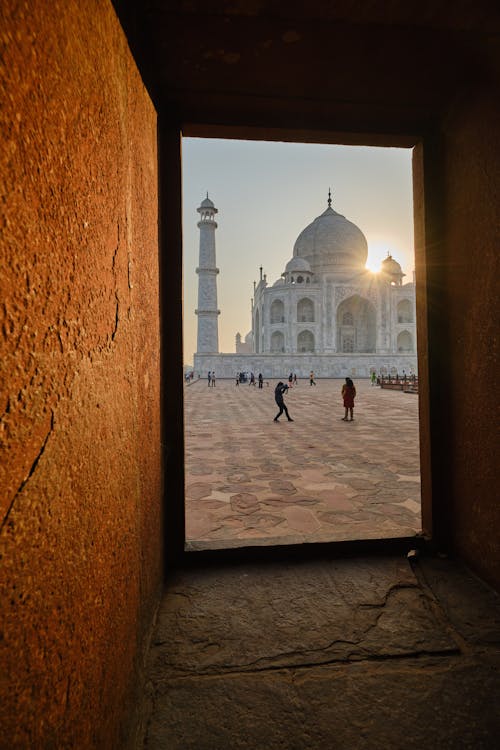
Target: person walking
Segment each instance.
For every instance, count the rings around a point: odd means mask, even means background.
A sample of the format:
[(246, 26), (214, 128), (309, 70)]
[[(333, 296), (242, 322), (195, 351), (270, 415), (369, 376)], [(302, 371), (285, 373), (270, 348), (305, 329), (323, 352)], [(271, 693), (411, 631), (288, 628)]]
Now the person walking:
[(310, 372), (310, 386), (315, 385), (316, 385), (314, 378), (314, 373), (312, 369)]
[(263, 388), (263, 377), (262, 373), (259, 373), (258, 378), (258, 388), (261, 389)]
[(277, 385), (275, 389), (275, 400), (279, 408), (279, 413), (274, 417), (274, 422), (278, 422), (280, 417), (284, 411), (289, 422), (293, 422), (294, 420), (290, 416), (287, 408), (284, 402), (283, 395), (288, 390), (288, 386), (281, 381)]
[(294, 373), (293, 378), (293, 385), (296, 386), (297, 384), (297, 377), (296, 373)]
[(376, 385), (376, 372), (373, 370), (371, 374), (371, 385), (372, 387)]
[(288, 383), (290, 388), (292, 387), (293, 379), (293, 374), (291, 371), (288, 378)]
[(207, 386), (211, 386), (211, 371), (208, 371), (207, 380)]
[[(353, 421), (353, 417), (354, 399), (356, 395), (356, 391), (355, 387), (351, 378), (346, 377), (346, 381), (342, 388), (342, 392), (343, 402), (345, 410), (345, 415), (341, 421)], [(350, 413), (350, 420), (348, 418), (348, 413)]]
[(215, 371), (212, 371), (211, 376), (211, 386), (214, 387), (215, 387), (216, 383), (216, 380)]

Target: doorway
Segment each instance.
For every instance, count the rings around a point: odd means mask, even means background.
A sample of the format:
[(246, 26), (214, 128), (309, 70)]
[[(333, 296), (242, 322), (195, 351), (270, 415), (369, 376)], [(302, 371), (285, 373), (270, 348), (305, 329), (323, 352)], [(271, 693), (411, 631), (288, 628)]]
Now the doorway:
[[(397, 377), (418, 376), (413, 239), (412, 150), (196, 137), (183, 138), (183, 157), (185, 498), (186, 550), (350, 540), (410, 537), (422, 533), (418, 389), (385, 388), (380, 376), (373, 385), (369, 375), (396, 371)], [(220, 349), (196, 353), (197, 303), (208, 298), (199, 287), (202, 273), (217, 280), (216, 294), (210, 293), (207, 312), (219, 323)], [(212, 267), (206, 267), (197, 212), (208, 199), (217, 213)], [(293, 378), (285, 398), (294, 424), (273, 425), (275, 385)], [(354, 377), (357, 390), (355, 417), (346, 435), (341, 389), (346, 377)], [(299, 280), (308, 284), (307, 300), (312, 313), (302, 322)], [(392, 216), (405, 216), (406, 226), (398, 228)], [(385, 194), (380, 202), (381, 174), (385, 180)], [(272, 432), (283, 427), (291, 427), (296, 432)], [(370, 158), (374, 175), (366, 177)], [(304, 180), (304, 164), (313, 164)], [(330, 173), (337, 177), (332, 194)]]

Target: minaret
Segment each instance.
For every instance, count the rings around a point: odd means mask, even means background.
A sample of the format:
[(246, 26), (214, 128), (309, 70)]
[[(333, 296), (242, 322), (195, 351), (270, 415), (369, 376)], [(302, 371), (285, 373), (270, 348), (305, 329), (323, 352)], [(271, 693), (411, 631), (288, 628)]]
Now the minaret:
[(197, 354), (218, 354), (218, 316), (221, 312), (217, 308), (217, 275), (220, 271), (216, 266), (215, 241), (215, 230), (217, 226), (215, 215), (218, 211), (208, 196), (208, 192), (206, 197), (197, 210), (200, 215), (200, 220), (197, 225), (200, 230), (199, 255), (199, 267), (195, 270), (199, 277), (198, 288), (198, 308), (195, 312), (198, 317)]

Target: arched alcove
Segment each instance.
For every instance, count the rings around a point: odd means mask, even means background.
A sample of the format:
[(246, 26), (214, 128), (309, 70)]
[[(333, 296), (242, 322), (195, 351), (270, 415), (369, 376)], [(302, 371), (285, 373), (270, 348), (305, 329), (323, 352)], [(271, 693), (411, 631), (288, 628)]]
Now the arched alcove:
[(297, 322), (314, 322), (314, 305), (313, 301), (309, 298), (302, 298), (297, 304)]
[(376, 312), (372, 303), (368, 300), (357, 295), (353, 295), (342, 302), (337, 309), (337, 319), (338, 323), (337, 334), (337, 351), (342, 352), (370, 353), (376, 351)]
[(398, 302), (397, 309), (397, 320), (399, 324), (413, 323), (413, 307), (409, 299), (403, 299)]
[(397, 348), (398, 352), (413, 352), (413, 340), (411, 334), (407, 331), (403, 331), (398, 335), (397, 340)]
[(276, 353), (283, 353), (285, 350), (284, 340), (284, 335), (282, 331), (274, 331), (271, 336), (271, 352)]
[(270, 316), (270, 320), (271, 324), (281, 323), (285, 321), (284, 314), (284, 302), (280, 299), (274, 299), (271, 305)]
[(297, 338), (297, 351), (300, 353), (309, 353), (314, 352), (315, 344), (314, 334), (309, 330), (305, 330), (300, 332)]

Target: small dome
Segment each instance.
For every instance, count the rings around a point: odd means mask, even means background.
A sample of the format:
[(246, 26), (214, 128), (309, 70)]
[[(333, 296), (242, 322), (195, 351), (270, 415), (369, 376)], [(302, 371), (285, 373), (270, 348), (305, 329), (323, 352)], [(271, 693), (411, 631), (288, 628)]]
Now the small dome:
[(215, 207), (213, 202), (207, 196), (202, 202), (200, 206), (200, 208), (213, 208)]
[(285, 284), (285, 282), (283, 278), (279, 278), (274, 282), (272, 286), (275, 287), (280, 286), (284, 284)]
[(311, 267), (308, 261), (303, 258), (296, 256), (291, 259), (286, 265), (285, 269), (285, 273), (302, 272), (311, 273)]
[(394, 275), (403, 276), (401, 265), (389, 255), (383, 260), (381, 268), (382, 272), (390, 275)]

